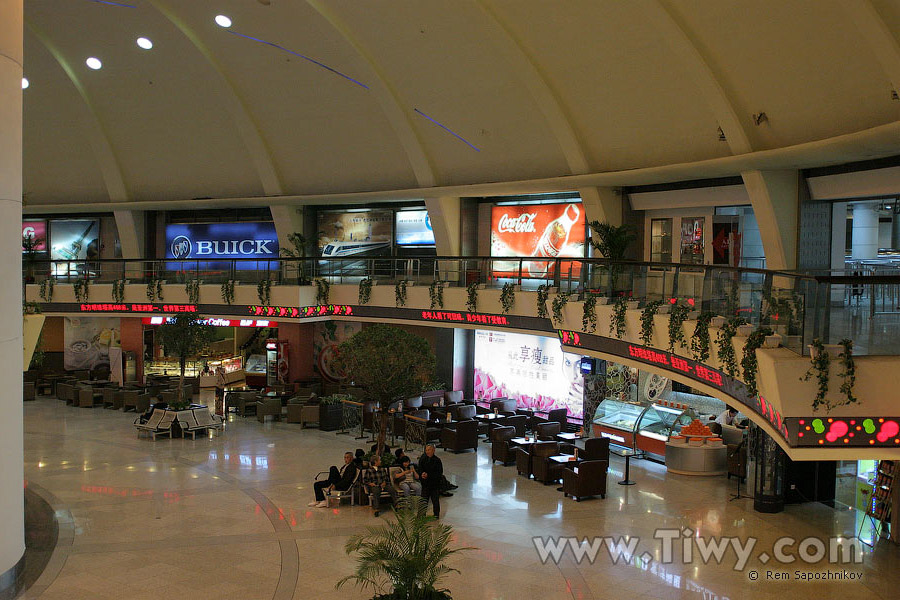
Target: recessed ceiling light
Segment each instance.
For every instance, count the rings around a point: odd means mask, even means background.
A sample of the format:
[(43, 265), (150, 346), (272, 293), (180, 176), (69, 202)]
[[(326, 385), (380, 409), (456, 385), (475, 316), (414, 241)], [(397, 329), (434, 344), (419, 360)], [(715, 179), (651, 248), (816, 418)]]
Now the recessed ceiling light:
[(22, 88), (22, 89), (26, 89), (29, 87), (30, 83), (28, 79), (24, 77), (23, 77), (21, 82)]
[(232, 19), (225, 15), (217, 15), (215, 18), (215, 22), (220, 26), (224, 28), (229, 28), (232, 24)]
[(147, 50), (152, 49), (153, 45), (152, 41), (147, 38), (143, 37), (139, 37), (136, 41), (137, 45), (141, 48)]
[(88, 67), (94, 70), (98, 70), (102, 68), (102, 62), (97, 58), (93, 57), (89, 57), (85, 62)]

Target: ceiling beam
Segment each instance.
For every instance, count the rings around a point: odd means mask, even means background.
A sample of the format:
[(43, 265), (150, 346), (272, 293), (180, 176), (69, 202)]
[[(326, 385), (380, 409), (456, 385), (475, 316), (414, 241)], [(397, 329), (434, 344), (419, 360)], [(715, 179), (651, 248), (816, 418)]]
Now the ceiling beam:
[(845, 11), (860, 32), (860, 42), (869, 46), (887, 76), (894, 91), (900, 93), (900, 45), (873, 5), (870, 0), (845, 0), (847, 1), (838, 3)]

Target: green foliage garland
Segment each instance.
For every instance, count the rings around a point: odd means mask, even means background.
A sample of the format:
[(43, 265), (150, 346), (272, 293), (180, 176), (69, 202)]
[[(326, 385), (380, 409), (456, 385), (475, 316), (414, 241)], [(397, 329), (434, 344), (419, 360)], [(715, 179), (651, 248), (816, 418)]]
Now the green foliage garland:
[(402, 307), (406, 305), (407, 297), (407, 288), (408, 280), (404, 279), (399, 281), (395, 284), (395, 307)]
[(358, 301), (360, 305), (366, 305), (370, 300), (371, 292), (373, 284), (373, 279), (369, 278), (365, 278), (360, 281), (358, 291)]
[(113, 282), (112, 287), (112, 295), (115, 302), (120, 304), (124, 302), (125, 279), (121, 279)]
[(86, 302), (89, 298), (90, 283), (88, 279), (79, 279), (74, 282), (73, 287), (75, 298), (77, 302)]
[(257, 292), (259, 301), (262, 306), (269, 306), (271, 299), (271, 279), (266, 278), (259, 281), (257, 285)]
[(515, 303), (515, 286), (511, 283), (505, 283), (502, 288), (500, 298), (503, 314), (508, 314)]
[(597, 322), (595, 308), (597, 300), (597, 296), (588, 292), (585, 297), (583, 305), (582, 330), (586, 332), (592, 332), (596, 331), (596, 324)]
[(51, 276), (50, 276), (40, 282), (39, 294), (42, 299), (46, 302), (52, 301), (55, 283), (55, 279)]
[(720, 331), (716, 341), (717, 345), (718, 357), (725, 371), (732, 377), (738, 377), (738, 367), (732, 339), (736, 333), (737, 327), (745, 323), (745, 319), (738, 317), (732, 317), (727, 321)]
[(752, 332), (748, 337), (743, 349), (743, 355), (741, 361), (741, 365), (743, 376), (743, 380), (746, 386), (749, 397), (754, 399), (758, 394), (757, 382), (758, 364), (756, 354), (756, 350), (762, 347), (765, 341), (765, 337), (774, 334), (773, 330), (767, 327), (761, 327)]
[(569, 299), (569, 295), (566, 293), (558, 293), (553, 299), (551, 311), (552, 309), (553, 320), (557, 326), (561, 325), (563, 321), (563, 316), (562, 312)]
[(843, 380), (839, 391), (845, 396), (845, 400), (842, 405), (859, 402), (853, 394), (853, 389), (856, 377), (854, 360), (852, 354), (853, 344), (852, 340), (844, 338), (838, 343), (842, 346), (842, 350), (839, 356), (843, 370), (839, 375)]
[(648, 303), (642, 312), (641, 317), (641, 327), (640, 338), (645, 346), (651, 346), (653, 339), (653, 333), (654, 317), (657, 313), (659, 308), (662, 304), (662, 301), (658, 300)]
[(316, 278), (315, 282), (317, 290), (316, 297), (316, 301), (317, 305), (329, 305), (330, 284), (325, 278)]
[(801, 381), (807, 381), (814, 376), (818, 386), (817, 393), (812, 403), (813, 411), (817, 411), (822, 405), (827, 409), (831, 408), (825, 397), (828, 391), (829, 385), (830, 363), (830, 357), (826, 351), (822, 342), (818, 337), (812, 341), (811, 366), (801, 379)]
[(163, 302), (162, 280), (154, 277), (148, 282), (146, 290), (147, 297), (149, 302)]
[(223, 302), (230, 305), (234, 302), (234, 296), (235, 280), (227, 280), (221, 284), (221, 297)]
[(548, 314), (546, 303), (549, 295), (549, 285), (540, 285), (537, 290), (536, 299), (537, 297), (537, 314), (538, 318), (547, 318)]
[(200, 295), (200, 279), (193, 279), (186, 282), (185, 287), (185, 291), (188, 298), (188, 302), (195, 305), (199, 303)]
[(609, 328), (610, 334), (614, 334), (618, 339), (622, 339), (626, 332), (626, 320), (627, 300), (626, 296), (619, 296), (614, 303), (612, 317)]
[(716, 315), (712, 312), (707, 311), (700, 314), (691, 341), (690, 347), (693, 358), (699, 362), (706, 362), (710, 355), (710, 339), (709, 328), (711, 319)]
[(467, 288), (467, 304), (466, 302), (467, 309), (471, 312), (477, 312), (478, 283), (471, 283)]
[(430, 307), (432, 309), (438, 308), (443, 309), (444, 305), (443, 294), (443, 282), (436, 278), (429, 287)]
[(669, 315), (668, 328), (668, 339), (669, 337), (668, 350), (671, 353), (675, 353), (676, 345), (681, 348), (687, 348), (683, 327), (683, 323), (687, 318), (690, 308), (686, 305), (676, 303), (672, 307)]

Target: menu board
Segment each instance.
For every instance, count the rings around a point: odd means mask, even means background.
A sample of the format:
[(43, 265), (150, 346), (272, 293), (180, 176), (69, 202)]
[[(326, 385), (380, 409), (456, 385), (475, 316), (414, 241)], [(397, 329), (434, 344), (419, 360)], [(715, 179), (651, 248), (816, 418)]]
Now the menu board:
[[(585, 235), (586, 231), (584, 210), (580, 203), (562, 204), (522, 205), (497, 205), (492, 208), (491, 243), (491, 257), (529, 257), (554, 258), (561, 257), (583, 258), (585, 254)], [(543, 278), (553, 273), (553, 261), (525, 261), (523, 265), (522, 277)], [(518, 277), (518, 261), (493, 261), (493, 276), (498, 277)], [(563, 273), (568, 275), (570, 268), (572, 276), (579, 276), (581, 263), (568, 263), (561, 266)]]

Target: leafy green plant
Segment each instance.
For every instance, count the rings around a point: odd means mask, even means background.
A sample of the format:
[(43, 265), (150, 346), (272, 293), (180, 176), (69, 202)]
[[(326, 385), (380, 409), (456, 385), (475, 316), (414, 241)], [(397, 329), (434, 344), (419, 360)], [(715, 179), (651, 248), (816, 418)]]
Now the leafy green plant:
[(830, 367), (830, 357), (819, 338), (815, 338), (812, 343), (810, 367), (801, 379), (801, 381), (807, 381), (815, 376), (817, 383), (817, 393), (812, 403), (813, 412), (823, 406), (827, 409), (831, 408), (826, 398), (829, 387)]
[(538, 318), (547, 318), (548, 314), (546, 303), (549, 295), (549, 285), (540, 285), (537, 290), (536, 299), (537, 297), (537, 314)]
[(626, 320), (627, 300), (627, 296), (619, 296), (616, 300), (613, 307), (612, 317), (610, 322), (609, 329), (611, 335), (615, 335), (618, 339), (622, 339), (626, 332)]
[(41, 281), (39, 289), (39, 294), (42, 299), (46, 302), (51, 302), (53, 295), (55, 283), (55, 279), (51, 276)]
[(793, 293), (786, 297), (782, 296), (774, 296), (770, 294), (765, 296), (766, 307), (762, 316), (762, 321), (771, 327), (783, 326), (787, 335), (796, 335), (800, 333), (801, 313), (801, 309), (802, 297), (797, 294)]
[(220, 288), (222, 301), (229, 305), (231, 305), (234, 301), (235, 280), (227, 280), (222, 283)]
[(751, 333), (748, 337), (743, 349), (743, 355), (741, 361), (741, 365), (743, 378), (749, 397), (754, 398), (758, 395), (757, 380), (758, 366), (756, 350), (762, 347), (765, 341), (765, 337), (773, 334), (772, 328), (764, 327), (760, 327)]
[(733, 317), (728, 319), (720, 331), (716, 339), (718, 357), (725, 371), (732, 377), (738, 377), (738, 368), (732, 339), (736, 333), (738, 327), (746, 322), (743, 318), (737, 317)]
[(313, 242), (301, 233), (295, 232), (288, 235), (288, 241), (294, 248), (284, 247), (280, 249), (280, 254), (284, 257), (297, 259), (297, 279), (298, 285), (308, 285), (308, 279), (306, 276), (306, 261), (304, 259), (310, 254), (309, 250), (312, 243)]
[(262, 306), (269, 306), (271, 299), (271, 281), (268, 277), (258, 281), (257, 288), (258, 300)]
[(673, 305), (669, 314), (668, 329), (668, 339), (669, 337), (668, 350), (671, 353), (675, 353), (676, 345), (681, 348), (687, 348), (684, 332), (683, 325), (691, 309), (686, 305), (677, 303)]
[(30, 314), (41, 314), (42, 312), (41, 306), (35, 302), (29, 302), (27, 301), (22, 303), (23, 315)]
[(162, 280), (155, 277), (148, 281), (146, 289), (146, 294), (149, 302), (164, 302), (163, 295)]
[(430, 307), (432, 309), (438, 308), (443, 309), (444, 305), (443, 294), (443, 282), (436, 278), (429, 287)]
[(511, 283), (505, 283), (502, 288), (500, 298), (503, 314), (508, 314), (515, 303), (515, 286)]
[(114, 302), (121, 304), (124, 300), (125, 280), (120, 278), (112, 283), (112, 295)]
[(551, 307), (553, 318), (553, 320), (557, 326), (561, 325), (563, 321), (563, 310), (569, 299), (569, 294), (560, 292), (553, 299)]
[(361, 305), (366, 305), (370, 300), (371, 292), (374, 281), (370, 278), (364, 278), (359, 282), (358, 293), (358, 303)]
[(23, 254), (23, 261), (25, 268), (24, 278), (26, 283), (33, 283), (35, 277), (34, 272), (34, 268), (37, 257), (39, 247), (45, 244), (44, 238), (23, 234), (22, 242)]
[(612, 261), (609, 266), (610, 288), (615, 291), (617, 278), (622, 268), (620, 262), (624, 260), (630, 246), (637, 238), (636, 230), (631, 226), (626, 224), (618, 226), (596, 220), (588, 223), (591, 233), (589, 242), (603, 257)]
[(700, 314), (692, 337), (690, 347), (693, 358), (699, 362), (706, 362), (710, 355), (710, 346), (711, 342), (710, 338), (709, 329), (711, 319), (716, 316), (713, 312), (706, 311)]
[(329, 305), (330, 283), (324, 278), (316, 278), (315, 282), (317, 290), (316, 297), (316, 301), (317, 305)]
[(471, 283), (467, 288), (467, 301), (466, 305), (468, 310), (471, 312), (477, 312), (478, 283)]
[(321, 397), (319, 400), (319, 404), (326, 405), (334, 405), (341, 404), (345, 400), (355, 401), (355, 397), (345, 394), (334, 394), (327, 396)]
[(408, 280), (404, 279), (398, 281), (395, 285), (395, 307), (402, 307), (406, 305), (407, 297), (407, 290)]
[(849, 404), (858, 402), (858, 400), (853, 394), (853, 389), (855, 385), (856, 374), (855, 369), (855, 364), (852, 353), (853, 343), (850, 339), (844, 338), (838, 343), (842, 346), (842, 350), (839, 356), (843, 370), (838, 375), (842, 380), (840, 391), (845, 396), (845, 400), (841, 405)]
[(214, 327), (203, 323), (199, 314), (195, 312), (174, 313), (169, 322), (159, 327), (156, 334), (160, 344), (164, 347), (167, 355), (178, 358), (180, 370), (177, 407), (185, 407), (188, 403), (183, 396), (184, 382), (184, 376), (187, 359), (200, 353), (208, 348), (215, 336)]
[(85, 278), (76, 280), (73, 284), (73, 290), (76, 301), (80, 303), (88, 300), (90, 292), (90, 284), (88, 279)]
[(189, 303), (195, 305), (199, 303), (200, 295), (200, 279), (192, 279), (187, 281), (185, 285), (185, 291), (188, 298)]
[(597, 322), (595, 309), (597, 300), (597, 296), (587, 291), (583, 304), (582, 326), (582, 330), (586, 332), (594, 332), (596, 329), (596, 324)]
[(641, 326), (640, 337), (644, 346), (651, 346), (653, 341), (653, 332), (654, 318), (663, 302), (657, 299), (656, 301), (652, 301), (647, 304), (641, 314)]
[(453, 528), (427, 516), (427, 500), (418, 495), (400, 500), (396, 514), (396, 522), (367, 527), (366, 532), (352, 536), (345, 545), (346, 554), (357, 554), (355, 573), (342, 579), (336, 584), (337, 589), (351, 581), (363, 589), (374, 589), (377, 600), (447, 600), (451, 598), (448, 590), (436, 588), (441, 579), (449, 573), (458, 571), (447, 566), (445, 562), (449, 557), (460, 552), (475, 549), (470, 547), (452, 548)]

